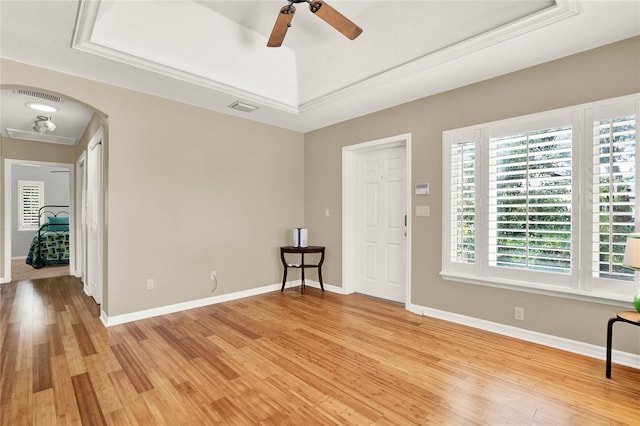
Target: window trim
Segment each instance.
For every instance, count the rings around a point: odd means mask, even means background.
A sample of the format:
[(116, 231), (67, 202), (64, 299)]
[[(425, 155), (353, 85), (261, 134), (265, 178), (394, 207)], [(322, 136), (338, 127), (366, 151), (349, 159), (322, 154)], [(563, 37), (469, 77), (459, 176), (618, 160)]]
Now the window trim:
[[(442, 268), (440, 275), (443, 279), (487, 286), (607, 304), (631, 306), (633, 291), (637, 287), (638, 273), (629, 294), (615, 293), (602, 288), (597, 288), (596, 279), (591, 279), (591, 240), (587, 230), (591, 225), (586, 218), (592, 214), (591, 199), (583, 194), (591, 194), (592, 177), (580, 175), (592, 165), (592, 129), (593, 121), (598, 118), (595, 112), (605, 109), (617, 110), (623, 115), (634, 109), (636, 118), (636, 156), (640, 161), (640, 93), (583, 104), (451, 130), (443, 131), (442, 220)], [(572, 124), (572, 171), (574, 196), (572, 200), (572, 260), (573, 267), (568, 282), (561, 284), (544, 284), (547, 280), (524, 281), (514, 277), (531, 276), (527, 270), (508, 270), (495, 274), (495, 269), (504, 269), (489, 266), (487, 248), (482, 246), (488, 241), (488, 211), (482, 206), (488, 202), (488, 161), (489, 139), (500, 134), (505, 134), (512, 130), (557, 121), (557, 117), (570, 117), (563, 124)], [(475, 234), (477, 241), (475, 253), (476, 264), (462, 264), (453, 262), (449, 254), (451, 247), (451, 200), (450, 196), (451, 148), (453, 144), (472, 141), (476, 142), (476, 165), (478, 172), (475, 177), (476, 187), (475, 202), (480, 213), (476, 212)], [(636, 229), (640, 229), (640, 165), (636, 169)], [(536, 272), (532, 275), (545, 276), (546, 272)], [(615, 113), (607, 112), (609, 116)]]
[(24, 199), (23, 193), (25, 187), (38, 187), (39, 191), (38, 210), (44, 205), (44, 181), (26, 180), (17, 180), (17, 190), (18, 222), (17, 231), (28, 231), (30, 232), (37, 231), (39, 225), (35, 224), (25, 224), (24, 205), (23, 201)]

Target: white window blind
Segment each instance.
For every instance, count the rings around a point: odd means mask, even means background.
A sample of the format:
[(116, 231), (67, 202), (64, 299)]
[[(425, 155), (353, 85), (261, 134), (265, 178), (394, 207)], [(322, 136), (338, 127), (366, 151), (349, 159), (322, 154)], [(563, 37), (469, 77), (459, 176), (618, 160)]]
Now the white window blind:
[(450, 185), (451, 200), (450, 207), (451, 220), (450, 221), (451, 251), (450, 255), (452, 260), (456, 262), (474, 264), (475, 260), (476, 237), (475, 230), (475, 210), (476, 180), (475, 175), (476, 153), (475, 140), (451, 144), (450, 161), (451, 166)]
[(491, 138), (489, 145), (489, 238), (488, 250), (490, 266), (571, 274), (571, 234), (572, 140), (572, 127), (568, 126), (544, 129), (500, 137)]
[(44, 182), (40, 181), (28, 181), (20, 180), (18, 183), (18, 230), (37, 230), (39, 221), (38, 218), (38, 212), (44, 203)]
[(634, 232), (635, 228), (636, 178), (636, 122), (635, 115), (593, 120), (593, 190), (594, 198), (592, 234), (593, 238), (592, 261), (592, 273), (594, 277), (609, 279), (634, 280), (634, 271), (622, 266), (624, 254), (626, 234)]
[(632, 299), (636, 273), (622, 265), (627, 234), (640, 231), (640, 218), (636, 214), (640, 202), (636, 196), (636, 182), (640, 173), (636, 165), (640, 148), (637, 144), (637, 118), (640, 113), (640, 94), (628, 96), (514, 118), (443, 132), (443, 254), (441, 275), (447, 279), (511, 288), (521, 288), (546, 294), (560, 293), (605, 300), (628, 301)]

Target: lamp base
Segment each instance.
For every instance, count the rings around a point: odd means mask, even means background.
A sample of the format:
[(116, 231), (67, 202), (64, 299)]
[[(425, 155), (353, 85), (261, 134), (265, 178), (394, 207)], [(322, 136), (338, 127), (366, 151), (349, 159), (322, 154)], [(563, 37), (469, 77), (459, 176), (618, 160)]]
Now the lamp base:
[(640, 292), (638, 292), (634, 297), (633, 303), (635, 308), (639, 313), (640, 311)]

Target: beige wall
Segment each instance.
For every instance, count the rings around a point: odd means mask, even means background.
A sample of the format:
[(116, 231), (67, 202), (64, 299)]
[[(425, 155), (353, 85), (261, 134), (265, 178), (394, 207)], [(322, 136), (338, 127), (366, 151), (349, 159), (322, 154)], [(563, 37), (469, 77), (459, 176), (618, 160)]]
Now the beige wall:
[(5, 224), (4, 215), (4, 160), (4, 152), (3, 148), (4, 142), (3, 138), (0, 136), (0, 203), (0, 238), (1, 236), (0, 245), (0, 277), (4, 277), (4, 269), (5, 232), (4, 228)]
[[(430, 182), (431, 194), (426, 199), (433, 215), (413, 219), (412, 303), (603, 346), (606, 320), (618, 307), (445, 281), (439, 278), (441, 249), (441, 134), (444, 130), (606, 98), (640, 92), (640, 38), (636, 38), (403, 105), (303, 135), (120, 88), (9, 61), (2, 60), (2, 84), (19, 84), (52, 91), (87, 103), (108, 116), (107, 161), (107, 301), (107, 314), (112, 316), (210, 296), (209, 270), (216, 269), (220, 280), (217, 295), (278, 282), (281, 276), (276, 247), (289, 243), (289, 228), (303, 223), (310, 228), (310, 242), (328, 246), (325, 268), (325, 281), (341, 286), (341, 147), (410, 132), (413, 140), (412, 182)], [(635, 331), (620, 325), (615, 347), (628, 352), (640, 353), (640, 339)], [(526, 322), (515, 322), (512, 317), (515, 304), (526, 308)], [(3, 139), (0, 150), (2, 160), (17, 148)], [(146, 278), (155, 278), (156, 290), (145, 291)], [(32, 148), (24, 155), (41, 156), (40, 149)], [(424, 198), (414, 198), (413, 203), (424, 204)], [(332, 212), (329, 218), (323, 217), (326, 207)]]
[[(113, 316), (278, 283), (281, 279), (281, 267), (278, 261), (278, 247), (289, 242), (288, 229), (303, 222), (303, 166), (304, 147), (302, 134), (63, 74), (9, 61), (2, 60), (2, 84), (29, 86), (55, 92), (82, 101), (108, 116), (108, 135), (105, 150), (107, 164), (106, 223), (108, 241), (105, 308), (108, 315)], [(217, 270), (219, 285), (215, 293), (211, 293), (210, 270)], [(146, 291), (146, 278), (155, 279), (155, 290)], [(8, 153), (3, 145), (2, 158)]]
[[(323, 274), (328, 283), (341, 285), (341, 149), (345, 146), (406, 133), (412, 133), (412, 183), (430, 182), (431, 196), (414, 196), (412, 204), (431, 205), (431, 217), (413, 217), (412, 242), (412, 303), (420, 305), (598, 345), (604, 345), (607, 320), (619, 307), (448, 281), (440, 279), (441, 259), (441, 218), (442, 131), (451, 129), (608, 98), (640, 92), (640, 38), (635, 38), (423, 99), (305, 134), (305, 192), (310, 195), (305, 200), (305, 222), (317, 243), (327, 245), (327, 259)], [(640, 353), (640, 337), (636, 330), (622, 326), (615, 341), (616, 347), (631, 353)], [(515, 305), (525, 307), (525, 322), (513, 320)], [(333, 213), (330, 218), (323, 217), (326, 207)]]
[(75, 147), (62, 145), (14, 139), (10, 138), (2, 138), (2, 159), (11, 159), (32, 161), (51, 162), (73, 164), (76, 158)]

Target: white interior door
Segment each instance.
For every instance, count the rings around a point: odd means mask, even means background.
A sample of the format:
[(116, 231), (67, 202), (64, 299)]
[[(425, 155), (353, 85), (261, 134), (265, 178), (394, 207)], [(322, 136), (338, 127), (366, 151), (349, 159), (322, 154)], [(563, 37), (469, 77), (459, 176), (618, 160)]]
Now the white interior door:
[(357, 162), (356, 187), (356, 248), (356, 280), (355, 291), (369, 295), (404, 303), (406, 296), (406, 159), (405, 147), (392, 147), (359, 154)]
[(75, 276), (80, 277), (85, 289), (85, 292), (89, 292), (86, 279), (86, 242), (87, 234), (86, 223), (87, 206), (86, 157), (86, 153), (83, 153), (79, 158), (76, 164), (76, 204), (77, 208), (75, 216), (76, 217), (75, 224), (76, 264)]
[(87, 186), (86, 190), (87, 222), (87, 259), (86, 263), (87, 269), (85, 273), (87, 284), (88, 293), (93, 297), (97, 304), (101, 304), (103, 291), (102, 284), (102, 173), (102, 136), (94, 139), (88, 148), (87, 163)]

